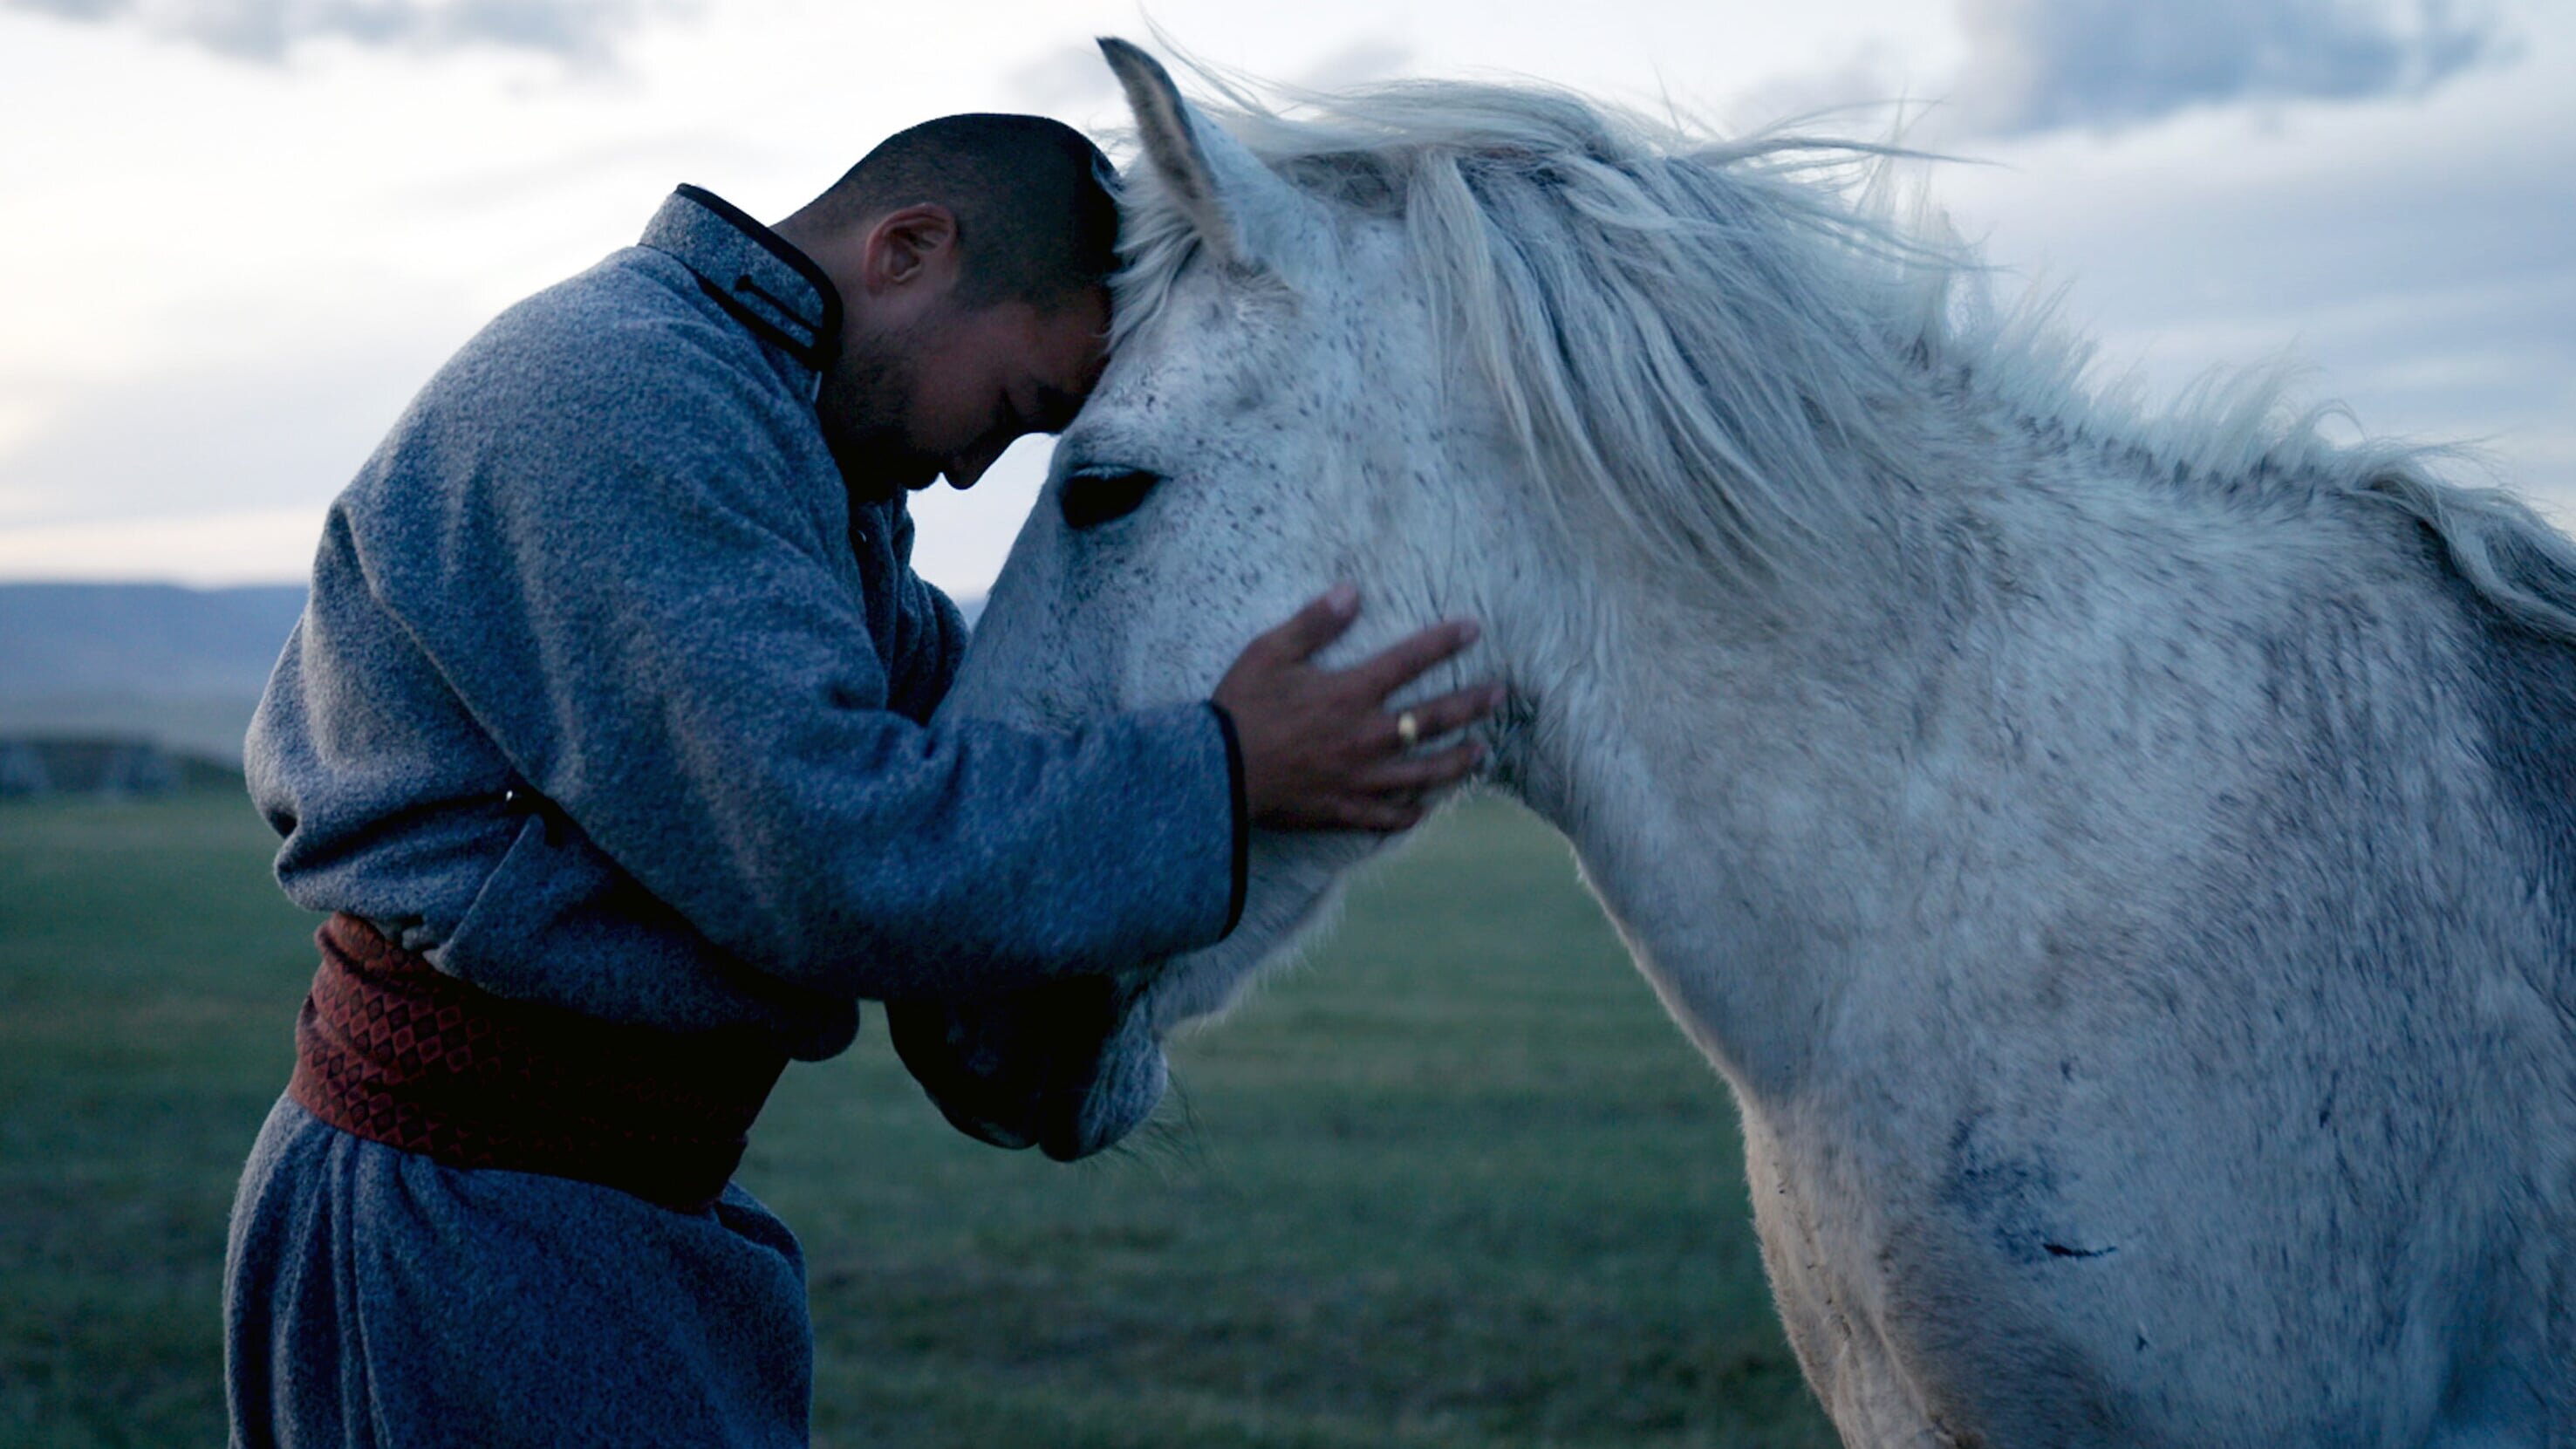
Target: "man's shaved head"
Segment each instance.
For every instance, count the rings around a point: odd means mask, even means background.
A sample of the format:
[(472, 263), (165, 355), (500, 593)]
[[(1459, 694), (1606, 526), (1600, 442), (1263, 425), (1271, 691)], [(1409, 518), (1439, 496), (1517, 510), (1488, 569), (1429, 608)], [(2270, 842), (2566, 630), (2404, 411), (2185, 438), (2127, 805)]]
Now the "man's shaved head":
[(1022, 300), (1045, 312), (1102, 283), (1115, 268), (1119, 216), (1113, 190), (1115, 172), (1105, 156), (1078, 131), (1048, 118), (1009, 114), (960, 114), (926, 122), (888, 137), (803, 210), (798, 218), (832, 230), (860, 228), (901, 207), (926, 203), (944, 208), (956, 218), (961, 263), (957, 300), (973, 307)]
[(933, 120), (891, 136), (806, 207), (776, 225), (779, 236), (811, 258), (833, 283), (845, 307), (837, 352), (825, 370), (816, 402), (825, 437), (855, 494), (885, 498), (945, 476), (956, 487), (970, 486), (1017, 437), (1064, 428), (1102, 372), (1119, 223), (1114, 174), (1097, 148), (1072, 128), (1041, 117), (970, 113)]

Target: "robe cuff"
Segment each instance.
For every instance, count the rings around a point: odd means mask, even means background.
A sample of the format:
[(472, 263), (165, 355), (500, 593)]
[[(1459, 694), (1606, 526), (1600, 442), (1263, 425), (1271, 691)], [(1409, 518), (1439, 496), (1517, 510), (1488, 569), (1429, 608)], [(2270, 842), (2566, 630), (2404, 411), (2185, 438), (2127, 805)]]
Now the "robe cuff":
[(1210, 699), (1207, 706), (1217, 720), (1223, 740), (1228, 775), (1231, 822), (1231, 888), (1225, 924), (1218, 937), (1220, 941), (1231, 935), (1241, 921), (1248, 895), (1248, 861), (1250, 824), (1244, 764), (1237, 728), (1228, 709)]

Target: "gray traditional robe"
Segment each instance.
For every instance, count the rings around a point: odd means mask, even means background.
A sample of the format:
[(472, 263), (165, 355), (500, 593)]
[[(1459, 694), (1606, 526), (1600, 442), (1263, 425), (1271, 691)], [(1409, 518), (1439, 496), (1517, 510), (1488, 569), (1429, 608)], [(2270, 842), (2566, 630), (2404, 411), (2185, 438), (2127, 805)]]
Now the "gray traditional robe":
[[(631, 248), (505, 312), (439, 371), (329, 513), (306, 613), (286, 646), (248, 740), (251, 791), (284, 840), (277, 875), (298, 904), (365, 917), (451, 973), (496, 993), (679, 1031), (753, 1022), (808, 1060), (850, 1043), (858, 998), (961, 997), (1202, 946), (1230, 930), (1244, 890), (1239, 763), (1219, 712), (1193, 701), (1050, 735), (929, 720), (965, 643), (955, 608), (909, 570), (910, 524), (901, 499), (853, 502), (825, 445), (813, 404), (840, 307), (827, 278), (779, 238), (710, 194), (682, 187)], [(611, 1189), (540, 1176), (452, 1169), (336, 1132), (282, 1099), (254, 1150), (236, 1207), (228, 1272), (228, 1354), (236, 1443), (803, 1443), (810, 1354), (793, 1236), (738, 1188), (707, 1214), (673, 1214)]]

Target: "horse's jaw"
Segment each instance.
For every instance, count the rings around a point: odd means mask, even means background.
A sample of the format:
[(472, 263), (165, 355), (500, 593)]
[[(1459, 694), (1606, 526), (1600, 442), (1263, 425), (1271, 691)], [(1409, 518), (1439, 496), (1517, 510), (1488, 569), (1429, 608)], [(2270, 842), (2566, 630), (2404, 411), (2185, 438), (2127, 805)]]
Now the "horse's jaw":
[(1157, 969), (1143, 997), (1156, 1037), (1166, 1036), (1190, 1022), (1223, 1015), (1247, 995), (1253, 984), (1299, 956), (1304, 947), (1330, 928), (1338, 913), (1342, 883), (1350, 873), (1393, 847), (1400, 838), (1368, 835), (1289, 835), (1257, 832), (1252, 836), (1244, 916), (1232, 933), (1214, 945), (1170, 959)]
[[(1226, 939), (1208, 948), (1178, 956), (1136, 974), (1145, 984), (1086, 1066), (1063, 1075), (1055, 1092), (1035, 1101), (1021, 1142), (1006, 1141), (948, 1113), (953, 1125), (1000, 1146), (1035, 1144), (1058, 1161), (1071, 1161), (1112, 1147), (1150, 1119), (1168, 1090), (1169, 1073), (1163, 1038), (1188, 1024), (1221, 1017), (1248, 994), (1253, 983), (1299, 954), (1303, 946), (1327, 929), (1338, 913), (1341, 881), (1352, 866), (1385, 849), (1389, 842), (1380, 836), (1267, 843), (1255, 868), (1244, 921)], [(1303, 869), (1285, 868), (1282, 854), (1297, 860)]]
[(1014, 1151), (1035, 1145), (1056, 1161), (1074, 1161), (1112, 1147), (1150, 1119), (1169, 1088), (1163, 1037), (1186, 1022), (1222, 1014), (1272, 965), (1287, 958), (1331, 920), (1346, 871), (1389, 845), (1384, 837), (1257, 837), (1245, 918), (1226, 939), (1207, 948), (1132, 968), (1117, 977), (1071, 977), (1004, 997), (971, 1002), (892, 1002), (885, 1007), (890, 1034), (902, 1060), (953, 1127), (983, 1142)]

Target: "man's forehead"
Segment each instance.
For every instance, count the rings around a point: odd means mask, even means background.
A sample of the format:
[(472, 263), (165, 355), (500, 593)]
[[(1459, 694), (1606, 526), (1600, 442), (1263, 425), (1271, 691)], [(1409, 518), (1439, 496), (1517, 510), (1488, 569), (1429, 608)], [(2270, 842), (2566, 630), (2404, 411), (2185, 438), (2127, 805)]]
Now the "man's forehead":
[(1052, 434), (1060, 433), (1070, 426), (1099, 375), (1096, 368), (1085, 375), (1080, 392), (1071, 392), (1049, 383), (1040, 383), (1035, 391), (1035, 414), (1029, 421), (1036, 431)]
[[(1050, 320), (1050, 354), (1039, 378), (1039, 400), (1050, 420), (1067, 424), (1082, 401), (1097, 384), (1108, 363), (1108, 297), (1105, 289), (1094, 289), (1069, 300)], [(1061, 419), (1055, 416), (1061, 406)]]

